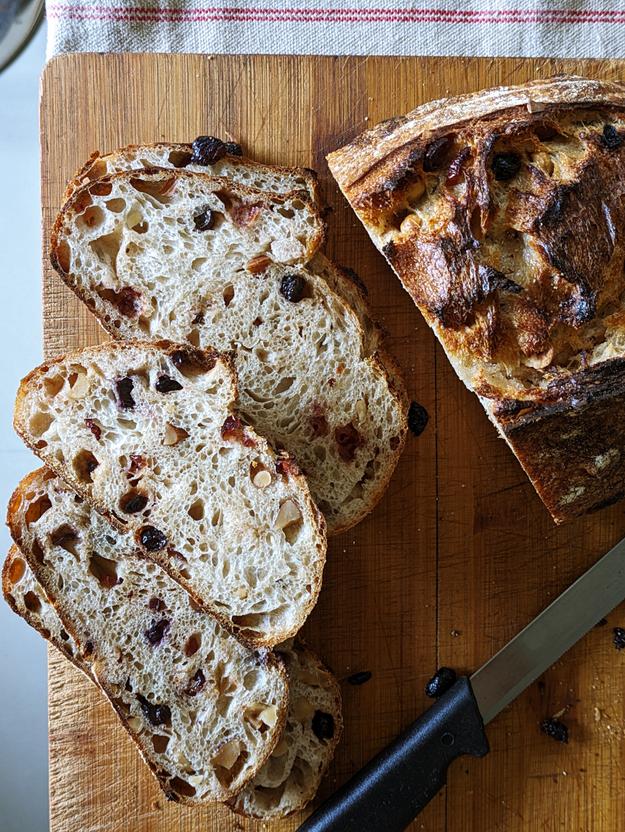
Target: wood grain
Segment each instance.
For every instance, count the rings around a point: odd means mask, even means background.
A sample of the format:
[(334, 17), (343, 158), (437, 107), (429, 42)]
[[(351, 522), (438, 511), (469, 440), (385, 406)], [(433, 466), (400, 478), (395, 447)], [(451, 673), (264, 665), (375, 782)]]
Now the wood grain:
[[(205, 132), (237, 139), (261, 161), (314, 166), (320, 173), (330, 207), (328, 253), (358, 271), (369, 286), (373, 309), (390, 333), (389, 344), (404, 368), (411, 396), (427, 407), (431, 422), (419, 438), (412, 437), (385, 498), (372, 516), (351, 532), (331, 541), (322, 597), (304, 632), (342, 679), (357, 670), (372, 670), (372, 680), (359, 688), (343, 683), (346, 732), (322, 793), (331, 791), (425, 708), (424, 682), (443, 663), (464, 671), (474, 670), (625, 532), (623, 504), (556, 529), (510, 452), (497, 437), (475, 398), (462, 387), (413, 305), (374, 249), (329, 177), (323, 156), (368, 126), (432, 98), (566, 71), (606, 78), (622, 77), (623, 64), (526, 60), (231, 57), (140, 55), (70, 55), (51, 61), (43, 75), (41, 108), (44, 251), (44, 337), (47, 356), (103, 338), (94, 320), (50, 270), (45, 254), (48, 230), (61, 201), (65, 181), (96, 147), (105, 151), (130, 142), (183, 141)], [(488, 728), (492, 752), (484, 761), (463, 760), (451, 770), (448, 786), (413, 825), (414, 830), (457, 832), (524, 832), (531, 829), (577, 832), (612, 832), (625, 828), (623, 792), (625, 717), (621, 682), (625, 660), (611, 645), (611, 627), (625, 623), (623, 608), (581, 642)], [(52, 832), (227, 832), (270, 828), (239, 819), (222, 807), (190, 810), (166, 803), (101, 696), (72, 668), (50, 652), (50, 791)], [(560, 746), (540, 733), (538, 721), (563, 709), (571, 732), (569, 745)], [(299, 817), (270, 827), (281, 832), (296, 828)]]

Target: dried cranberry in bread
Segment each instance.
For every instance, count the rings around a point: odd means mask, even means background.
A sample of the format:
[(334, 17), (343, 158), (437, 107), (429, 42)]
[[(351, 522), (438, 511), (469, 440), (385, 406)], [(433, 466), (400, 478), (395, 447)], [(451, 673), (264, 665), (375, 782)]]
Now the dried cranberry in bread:
[(277, 456), (265, 440), (242, 423), (234, 408), (237, 387), (230, 362), (222, 355), (164, 342), (110, 342), (53, 360), (31, 372), (19, 387), (14, 420), (16, 430), (49, 467), (129, 538), (127, 545), (159, 564), (222, 622), (251, 643), (272, 646), (298, 630), (315, 603), (320, 587), (326, 547), (323, 518), (311, 499), (306, 482), (286, 455)]
[[(164, 790), (173, 799), (191, 803), (229, 799), (254, 777), (279, 740), (286, 713), (289, 689), (284, 668), (269, 651), (248, 649), (218, 624), (216, 619), (198, 608), (187, 593), (153, 562), (134, 557), (128, 534), (119, 533), (44, 468), (24, 478), (13, 496), (9, 512), (10, 529), (44, 594), (55, 607), (64, 629), (73, 641), (73, 660), (97, 680)], [(3, 592), (16, 611), (40, 612), (44, 603), (32, 586), (19, 599), (20, 573), (26, 574), (18, 558), (5, 567)], [(62, 635), (55, 625), (43, 624), (52, 636)]]
[(460, 378), (479, 396), (485, 409), (522, 464), (556, 522), (603, 507), (623, 497), (625, 490), (625, 343), (623, 292), (625, 288), (625, 84), (572, 77), (560, 77), (428, 103), (402, 117), (380, 124), (328, 157), (330, 168), (341, 189), (440, 340)]
[(298, 640), (278, 646), (277, 651), (285, 662), (289, 678), (289, 702), (286, 724), (282, 738), (261, 770), (230, 803), (233, 810), (249, 817), (267, 820), (284, 817), (302, 809), (314, 798), (322, 778), (333, 756), (342, 732), (341, 696), (337, 680), (324, 666), (318, 657)]
[[(367, 313), (366, 303), (352, 280), (317, 253), (309, 269), (300, 264), (286, 267), (275, 255), (273, 245), (224, 219), (203, 231), (168, 222), (171, 205), (162, 206), (141, 193), (132, 196), (129, 181), (151, 181), (152, 173), (134, 171), (101, 179), (73, 194), (58, 218), (53, 241), (53, 259), (64, 280), (86, 302), (112, 337), (152, 339), (162, 338), (235, 352), (242, 411), (269, 441), (293, 455), (306, 474), (311, 490), (333, 533), (352, 526), (368, 513), (382, 496), (404, 445), (407, 406), (403, 385), (394, 365), (379, 347), (379, 333)], [(297, 212), (276, 210), (276, 233), (292, 240), (299, 235)], [(262, 192), (259, 201), (278, 199)], [(118, 191), (123, 183), (125, 196), (122, 200)], [(345, 296), (353, 298), (354, 308), (346, 302)]]

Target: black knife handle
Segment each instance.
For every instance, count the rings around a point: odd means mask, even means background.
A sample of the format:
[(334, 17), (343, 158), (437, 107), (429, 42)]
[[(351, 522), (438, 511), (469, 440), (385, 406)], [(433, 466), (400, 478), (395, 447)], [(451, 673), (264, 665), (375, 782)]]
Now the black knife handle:
[(391, 744), (382, 751), (307, 819), (299, 828), (298, 832), (402, 832), (445, 784), (447, 768), (452, 761), (462, 755), (484, 756), (489, 749), (482, 719), (468, 677), (460, 677), (452, 688), (448, 691)]

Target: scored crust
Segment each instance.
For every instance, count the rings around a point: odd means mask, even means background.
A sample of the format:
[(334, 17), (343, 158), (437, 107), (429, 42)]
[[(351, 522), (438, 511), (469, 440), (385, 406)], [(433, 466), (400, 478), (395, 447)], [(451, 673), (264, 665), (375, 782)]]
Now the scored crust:
[[(252, 645), (273, 646), (298, 631), (313, 607), (319, 594), (325, 557), (325, 521), (310, 497), (305, 479), (286, 454), (276, 455), (268, 443), (240, 420), (234, 408), (237, 385), (227, 356), (164, 342), (151, 343), (127, 341), (90, 347), (50, 361), (33, 371), (21, 382), (16, 401), (14, 423), (16, 431), (49, 467), (119, 530), (127, 533), (136, 552), (158, 563), (224, 626)], [(130, 379), (131, 401), (120, 401), (120, 393)], [(157, 544), (156, 548), (141, 539), (145, 529)], [(10, 503), (9, 522), (17, 507)], [(158, 389), (164, 378), (169, 387)], [(260, 472), (264, 482), (254, 482)]]
[(495, 89), (423, 105), (405, 116), (382, 123), (328, 157), (329, 166), (341, 189), (436, 334), (460, 378), (478, 395), (488, 414), (519, 459), (556, 522), (604, 507), (625, 495), (625, 428), (619, 414), (625, 402), (625, 316), (623, 267), (625, 260), (625, 84), (562, 76), (515, 87)]
[[(107, 563), (114, 566), (119, 579), (114, 583), (89, 566), (94, 556), (79, 539), (57, 543), (42, 539), (41, 550), (46, 555), (41, 561), (36, 552), (11, 548), (3, 569), (3, 592), (8, 604), (102, 690), (169, 800), (191, 804), (229, 799), (259, 772), (282, 735), (288, 702), (288, 685), (285, 668), (271, 652), (253, 653), (224, 631), (213, 618), (193, 608), (186, 593), (153, 564), (106, 549)], [(32, 474), (26, 486), (46, 493), (45, 471)], [(166, 615), (167, 627), (158, 632), (161, 641), (154, 640), (154, 621)], [(226, 759), (225, 747), (237, 742), (239, 747), (239, 759)], [(237, 698), (238, 707), (224, 710), (219, 701), (225, 696)], [(61, 523), (64, 514), (55, 503), (49, 510)], [(194, 638), (193, 653), (187, 647)], [(268, 726), (257, 715), (262, 712)]]

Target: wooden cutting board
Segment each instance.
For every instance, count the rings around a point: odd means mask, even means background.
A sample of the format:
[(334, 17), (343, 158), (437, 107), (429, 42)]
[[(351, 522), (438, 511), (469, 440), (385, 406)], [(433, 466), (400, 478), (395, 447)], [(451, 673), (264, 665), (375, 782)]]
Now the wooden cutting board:
[[(330, 543), (323, 592), (304, 633), (342, 680), (346, 732), (321, 794), (328, 794), (425, 708), (424, 684), (441, 663), (468, 673), (488, 658), (602, 553), (625, 534), (624, 504), (557, 529), (504, 443), (499, 440), (474, 396), (459, 382), (427, 327), (342, 199), (327, 170), (324, 156), (370, 125), (433, 98), (566, 71), (606, 78), (621, 78), (624, 66), (617, 62), (427, 59), (71, 55), (53, 60), (44, 72), (41, 103), (44, 252), (44, 344), (47, 357), (103, 338), (93, 318), (52, 272), (45, 256), (48, 232), (68, 178), (94, 149), (108, 150), (131, 142), (186, 141), (203, 132), (234, 138), (259, 160), (317, 168), (330, 206), (328, 253), (357, 270), (369, 286), (373, 310), (389, 332), (389, 345), (404, 369), (410, 395), (428, 409), (430, 421), (421, 437), (411, 437), (385, 498), (368, 520)], [(625, 625), (625, 608), (619, 609), (552, 668), (487, 729), (493, 751), (485, 760), (462, 759), (452, 768), (448, 785), (411, 827), (432, 832), (524, 832), (533, 829), (573, 832), (614, 832), (625, 828), (624, 769), (625, 708), (622, 694), (625, 657), (612, 646), (612, 626)], [(112, 713), (94, 687), (50, 651), (50, 807), (52, 832), (229, 832), (260, 829), (293, 830), (301, 818), (271, 825), (247, 822), (221, 807), (190, 810), (166, 802)], [(570, 731), (569, 745), (560, 745), (540, 733), (539, 720), (560, 712)], [(348, 675), (369, 670), (373, 678), (361, 687), (348, 684)]]

